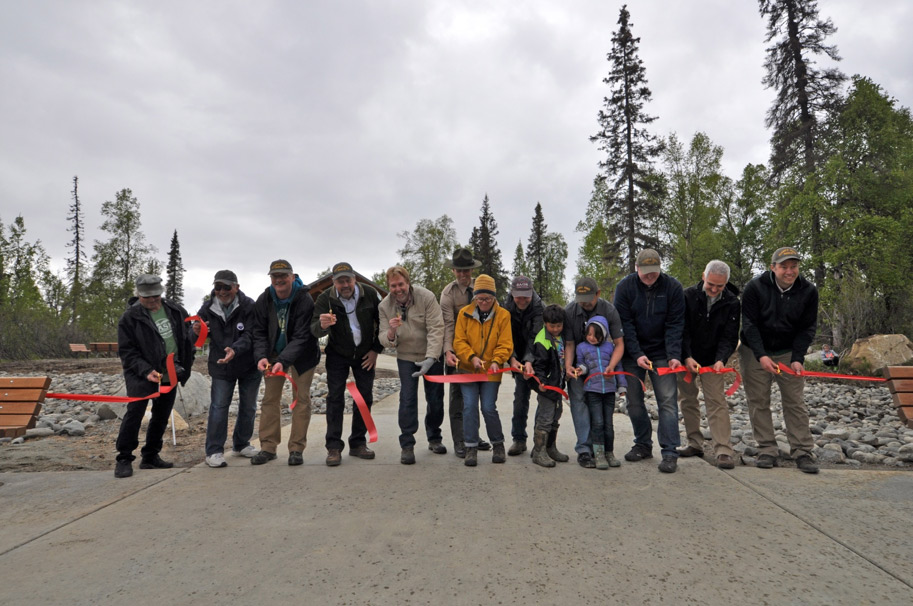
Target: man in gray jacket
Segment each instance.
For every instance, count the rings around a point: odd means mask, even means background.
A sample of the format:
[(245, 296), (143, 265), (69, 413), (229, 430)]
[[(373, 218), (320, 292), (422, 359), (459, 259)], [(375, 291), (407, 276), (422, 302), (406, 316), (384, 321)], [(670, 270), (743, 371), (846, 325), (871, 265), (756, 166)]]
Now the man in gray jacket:
[[(381, 302), (379, 307), (380, 327), (379, 336), (382, 346), (396, 348), (398, 369), (401, 386), (399, 407), (400, 445), (402, 450), (401, 464), (415, 464), (414, 446), (416, 441), (414, 435), (418, 429), (418, 378), (429, 372), (433, 375), (443, 375), (443, 364), (440, 358), (443, 344), (444, 324), (440, 306), (432, 292), (419, 286), (410, 285), (408, 270), (399, 265), (387, 269), (386, 278), (390, 293)], [(441, 426), (444, 418), (443, 385), (423, 380), (426, 403), (425, 428), (430, 450), (437, 454), (446, 454), (447, 450), (442, 443)]]

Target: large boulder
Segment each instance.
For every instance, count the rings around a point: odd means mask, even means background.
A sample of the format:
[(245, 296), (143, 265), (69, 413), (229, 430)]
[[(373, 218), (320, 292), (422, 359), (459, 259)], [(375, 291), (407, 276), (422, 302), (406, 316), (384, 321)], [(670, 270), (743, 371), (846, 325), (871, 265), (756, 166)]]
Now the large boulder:
[(859, 371), (877, 371), (886, 366), (893, 366), (905, 364), (913, 360), (913, 343), (903, 334), (882, 334), (868, 337), (858, 340), (854, 343), (849, 353), (841, 361), (841, 366), (846, 365)]
[[(210, 380), (200, 373), (194, 371), (185, 385), (179, 387), (173, 408), (185, 419), (207, 413), (210, 405)], [(118, 418), (122, 419), (126, 411), (126, 404), (119, 403), (108, 404)], [(122, 396), (126, 395), (124, 386), (115, 395)]]

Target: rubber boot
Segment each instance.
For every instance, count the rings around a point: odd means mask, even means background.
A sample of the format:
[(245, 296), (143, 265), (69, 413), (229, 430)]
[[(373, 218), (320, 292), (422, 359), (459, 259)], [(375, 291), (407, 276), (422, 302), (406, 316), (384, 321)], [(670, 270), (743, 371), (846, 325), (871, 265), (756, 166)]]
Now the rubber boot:
[(545, 453), (545, 447), (548, 437), (548, 433), (544, 430), (535, 430), (534, 435), (534, 446), (531, 453), (532, 463), (545, 467), (555, 467), (556, 463)]
[(602, 470), (606, 470), (609, 468), (609, 464), (606, 458), (605, 449), (604, 445), (600, 444), (593, 444), (594, 456), (597, 469)]
[(464, 465), (467, 466), (473, 467), (477, 465), (477, 459), (478, 447), (466, 447), (465, 452)]
[(548, 438), (546, 444), (546, 454), (552, 459), (557, 462), (568, 462), (569, 458), (568, 456), (559, 452), (556, 446), (556, 440), (558, 428), (557, 426), (548, 434)]

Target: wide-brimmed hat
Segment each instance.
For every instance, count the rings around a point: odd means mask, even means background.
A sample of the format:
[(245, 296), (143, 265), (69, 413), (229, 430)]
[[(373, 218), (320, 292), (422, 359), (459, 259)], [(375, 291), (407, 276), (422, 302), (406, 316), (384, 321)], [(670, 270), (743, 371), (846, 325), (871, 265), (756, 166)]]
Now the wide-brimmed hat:
[(141, 274), (136, 279), (135, 283), (137, 296), (142, 297), (152, 297), (160, 295), (164, 292), (164, 290), (161, 277), (150, 274)]
[(457, 269), (468, 269), (477, 268), (481, 266), (483, 262), (473, 259), (471, 251), (465, 248), (459, 248), (454, 252), (451, 260), (445, 261), (445, 266)]

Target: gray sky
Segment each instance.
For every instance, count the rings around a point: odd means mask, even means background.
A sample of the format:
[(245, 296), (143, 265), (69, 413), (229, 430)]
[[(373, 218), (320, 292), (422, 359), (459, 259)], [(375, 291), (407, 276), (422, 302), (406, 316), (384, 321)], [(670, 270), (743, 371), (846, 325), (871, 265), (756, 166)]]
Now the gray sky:
[[(467, 242), (486, 192), (500, 229), (499, 242), (508, 270), (518, 241), (526, 243), (536, 202), (542, 203), (549, 230), (563, 233), (570, 247), (569, 267), (575, 265), (580, 238), (573, 230), (585, 211), (601, 154), (587, 138), (597, 131), (596, 115), (608, 90), (602, 81), (621, 2), (571, 0), (527, 2), (408, 1), (368, 2), (217, 1), (101, 2), (0, 0), (0, 219), (6, 225), (22, 213), (31, 241), (39, 237), (58, 268), (63, 266), (72, 177), (78, 174), (89, 242), (102, 237), (100, 205), (128, 187), (141, 202), (144, 233), (165, 261), (173, 230), (177, 228), (185, 267), (185, 306), (195, 312), (217, 269), (234, 268), (246, 293), (255, 297), (266, 286), (269, 261), (286, 257), (306, 283), (336, 261), (345, 260), (367, 276), (392, 264), (403, 242), (396, 233), (448, 213), (462, 242)], [(657, 118), (652, 131), (663, 137), (674, 131), (686, 142), (699, 129), (725, 149), (724, 169), (736, 179), (746, 163), (766, 163), (770, 150), (763, 118), (774, 93), (762, 88), (765, 25), (753, 0), (639, 0), (628, 4), (654, 100), (646, 110)], [(820, 0), (821, 15), (833, 18), (844, 73), (869, 76), (904, 106), (913, 105), (913, 4), (906, 0)]]

